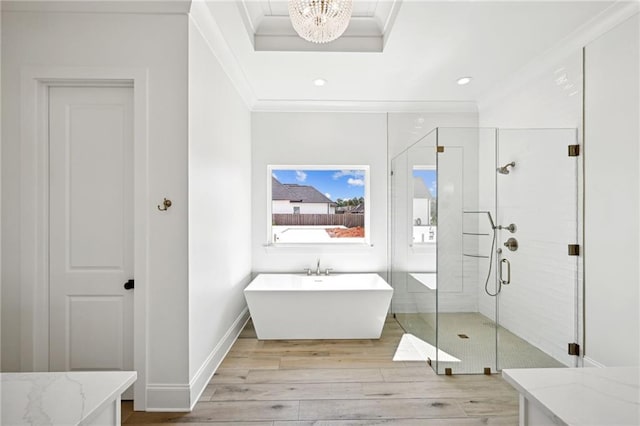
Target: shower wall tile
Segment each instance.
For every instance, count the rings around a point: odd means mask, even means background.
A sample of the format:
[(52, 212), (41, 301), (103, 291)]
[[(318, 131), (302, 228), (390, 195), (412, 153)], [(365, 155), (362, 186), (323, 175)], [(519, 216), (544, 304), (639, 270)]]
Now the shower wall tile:
[(567, 355), (567, 344), (575, 341), (577, 257), (568, 256), (567, 244), (577, 242), (577, 159), (567, 156), (567, 146), (576, 142), (576, 131), (569, 129), (551, 130), (500, 130), (498, 164), (515, 161), (516, 165), (509, 175), (498, 175), (498, 219), (500, 224), (516, 223), (518, 230), (513, 234), (504, 230), (498, 232), (498, 243), (500, 247), (510, 237), (518, 238), (519, 246), (517, 251), (512, 252), (503, 248), (502, 257), (509, 260), (511, 267), (511, 284), (503, 287), (498, 299), (499, 305), (498, 318), (501, 325), (566, 365), (572, 365), (574, 357)]

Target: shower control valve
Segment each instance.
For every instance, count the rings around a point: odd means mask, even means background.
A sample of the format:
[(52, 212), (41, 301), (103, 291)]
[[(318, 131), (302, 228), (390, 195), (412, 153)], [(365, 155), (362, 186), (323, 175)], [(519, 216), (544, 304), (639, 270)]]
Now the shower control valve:
[(509, 224), (511, 225), (505, 226), (498, 226), (499, 231), (500, 230), (505, 229), (503, 230), (508, 230), (509, 232), (514, 233), (517, 231), (517, 226), (513, 223)]
[(515, 238), (511, 237), (504, 243), (504, 246), (508, 248), (511, 251), (516, 251), (518, 248), (518, 242)]

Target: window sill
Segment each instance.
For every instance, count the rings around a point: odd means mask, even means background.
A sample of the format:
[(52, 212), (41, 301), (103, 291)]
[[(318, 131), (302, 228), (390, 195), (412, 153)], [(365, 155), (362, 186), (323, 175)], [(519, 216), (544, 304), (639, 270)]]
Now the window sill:
[(349, 251), (367, 249), (372, 249), (374, 245), (367, 242), (353, 242), (335, 243), (269, 243), (262, 245), (266, 251), (288, 251), (293, 250), (306, 252), (307, 251), (317, 251), (319, 248), (324, 250), (329, 249), (333, 251), (345, 250)]
[(423, 243), (422, 242), (418, 243), (414, 243), (409, 245), (411, 252), (416, 253), (432, 252), (437, 249), (437, 242), (427, 242)]

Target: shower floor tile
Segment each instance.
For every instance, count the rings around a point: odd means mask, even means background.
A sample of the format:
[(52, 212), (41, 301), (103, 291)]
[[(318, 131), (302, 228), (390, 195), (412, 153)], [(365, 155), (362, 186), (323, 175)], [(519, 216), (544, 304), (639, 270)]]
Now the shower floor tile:
[[(482, 374), (485, 368), (491, 368), (491, 372), (496, 372), (497, 361), (499, 369), (510, 368), (556, 368), (565, 366), (561, 363), (503, 327), (499, 327), (498, 359), (496, 360), (496, 338), (495, 323), (490, 319), (479, 313), (444, 313), (439, 315), (439, 324), (438, 345), (441, 350), (459, 359), (461, 362), (439, 362), (437, 368), (439, 373), (444, 373), (446, 368), (451, 368), (453, 374)], [(396, 318), (406, 331), (431, 344), (436, 345), (436, 313), (420, 313), (418, 314), (396, 314)], [(435, 360), (431, 360), (434, 366), (436, 366)]]

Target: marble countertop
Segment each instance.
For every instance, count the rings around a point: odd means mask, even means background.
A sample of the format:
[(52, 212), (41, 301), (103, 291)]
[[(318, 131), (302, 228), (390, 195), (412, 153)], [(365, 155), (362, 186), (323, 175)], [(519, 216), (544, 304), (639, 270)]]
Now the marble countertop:
[(1, 403), (0, 424), (7, 425), (76, 425), (82, 422), (89, 422), (131, 385), (135, 382), (137, 376), (136, 372), (121, 372), (66, 372), (44, 373), (0, 373), (0, 395)]
[(504, 378), (531, 402), (537, 404), (540, 409), (560, 424), (573, 425), (640, 425), (640, 367), (609, 367), (607, 368), (568, 368), (546, 369), (505, 369), (502, 373)]

